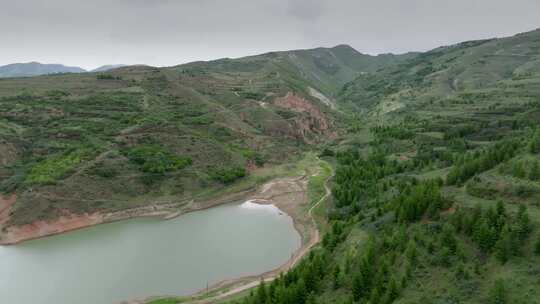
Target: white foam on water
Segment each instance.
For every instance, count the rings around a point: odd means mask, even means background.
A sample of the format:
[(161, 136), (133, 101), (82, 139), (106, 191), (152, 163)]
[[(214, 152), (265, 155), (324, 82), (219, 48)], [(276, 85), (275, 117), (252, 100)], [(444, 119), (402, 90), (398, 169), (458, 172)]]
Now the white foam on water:
[(257, 200), (248, 200), (246, 201), (240, 205), (240, 208), (252, 210), (264, 210), (273, 212), (281, 214), (283, 214), (283, 213), (279, 208), (272, 204), (260, 204), (255, 201)]

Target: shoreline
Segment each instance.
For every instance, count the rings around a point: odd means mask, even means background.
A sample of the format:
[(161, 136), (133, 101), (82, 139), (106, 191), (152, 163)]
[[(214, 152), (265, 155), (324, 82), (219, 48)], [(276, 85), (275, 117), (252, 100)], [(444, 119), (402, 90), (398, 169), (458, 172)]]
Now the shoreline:
[[(245, 276), (223, 280), (187, 296), (155, 296), (134, 300), (121, 302), (120, 304), (146, 304), (154, 300), (170, 298), (180, 299), (182, 303), (195, 304), (210, 304), (258, 286), (261, 280), (267, 283), (272, 281), (279, 277), (279, 275), (291, 269), (314, 247), (320, 242), (320, 235), (315, 218), (312, 213), (315, 208), (329, 197), (331, 193), (328, 183), (334, 175), (334, 171), (326, 178), (324, 183), (325, 193), (316, 203), (312, 205), (306, 213), (310, 223), (309, 227), (310, 229), (309, 234), (301, 228), (304, 224), (299, 223), (302, 219), (287, 212), (272, 202), (272, 197), (268, 199), (257, 197), (248, 200), (260, 204), (273, 205), (281, 211), (292, 218), (295, 230), (301, 235), (301, 245), (286, 262), (274, 269), (258, 274)], [(307, 193), (307, 183), (308, 179), (305, 174), (294, 181), (306, 181), (305, 193)], [(273, 183), (272, 181), (265, 185)], [(287, 196), (287, 193), (282, 194)]]
[[(256, 191), (256, 187), (245, 190), (229, 194), (221, 197), (199, 202), (192, 201), (187, 207), (180, 203), (158, 204), (121, 210), (113, 212), (105, 213), (96, 212), (91, 214), (76, 215), (71, 217), (61, 217), (51, 222), (43, 221), (38, 221), (18, 227), (7, 227), (7, 232), (3, 231), (0, 234), (0, 246), (14, 246), (29, 241), (50, 237), (88, 228), (95, 226), (108, 224), (116, 222), (140, 218), (158, 218), (164, 220), (169, 220), (191, 212), (199, 211), (240, 200), (244, 199)], [(0, 211), (0, 215), (4, 212), (9, 210), (10, 206), (6, 206)], [(25, 235), (24, 230), (30, 230), (31, 228), (35, 231)], [(66, 224), (71, 226), (67, 228), (59, 228), (57, 227)], [(19, 233), (24, 234), (24, 236), (12, 236), (10, 233), (14, 234)], [(72, 224), (80, 221), (83, 223), (77, 224)]]
[[(82, 216), (88, 218), (94, 215), (98, 217), (97, 221), (59, 230), (39, 231), (35, 234), (11, 240), (0, 239), (0, 245), (5, 246), (15, 245), (27, 241), (48, 237), (103, 224), (138, 218), (160, 218), (164, 220), (173, 219), (191, 212), (199, 211), (242, 200), (264, 205), (273, 205), (293, 220), (294, 229), (298, 232), (301, 238), (300, 246), (291, 256), (288, 260), (278, 267), (262, 273), (227, 279), (220, 281), (200, 290), (185, 296), (153, 296), (119, 302), (123, 304), (143, 304), (153, 300), (165, 298), (177, 298), (195, 304), (211, 303), (249, 289), (258, 285), (261, 279), (266, 282), (270, 282), (293, 267), (315, 246), (320, 242), (319, 232), (312, 211), (331, 194), (326, 184), (333, 177), (333, 172), (325, 181), (325, 193), (318, 202), (311, 206), (307, 196), (309, 177), (307, 173), (297, 177), (277, 178), (263, 184), (240, 191), (198, 202), (158, 204), (101, 214), (86, 214)], [(14, 197), (4, 198), (0, 196), (0, 204)], [(0, 209), (0, 217), (10, 206)], [(47, 223), (54, 226), (58, 221)], [(322, 174), (319, 170), (316, 174)], [(309, 210), (304, 209), (309, 206)]]

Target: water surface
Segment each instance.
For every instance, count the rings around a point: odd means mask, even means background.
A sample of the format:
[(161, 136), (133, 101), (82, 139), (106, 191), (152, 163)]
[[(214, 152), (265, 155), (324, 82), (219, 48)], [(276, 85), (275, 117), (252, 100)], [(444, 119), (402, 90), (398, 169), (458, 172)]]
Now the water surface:
[(294, 230), (292, 219), (272, 206), (262, 206), (247, 202), (242, 204), (231, 204), (188, 214), (169, 221), (154, 219), (138, 219), (97, 226), (60, 235), (32, 241), (9, 247), (0, 247), (0, 303), (19, 304), (111, 304), (124, 300), (154, 295), (187, 295), (224, 279), (261, 273), (275, 268), (287, 261), (300, 244), (300, 235)]

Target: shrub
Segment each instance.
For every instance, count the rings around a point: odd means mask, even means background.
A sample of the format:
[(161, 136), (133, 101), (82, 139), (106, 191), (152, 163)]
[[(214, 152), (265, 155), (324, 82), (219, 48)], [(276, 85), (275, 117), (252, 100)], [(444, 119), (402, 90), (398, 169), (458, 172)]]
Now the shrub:
[(535, 246), (535, 253), (538, 255), (540, 255), (540, 235), (538, 235)]
[(95, 77), (99, 80), (118, 80), (122, 79), (120, 77), (116, 77), (111, 74), (99, 74)]
[(139, 165), (141, 171), (149, 173), (157, 173), (162, 174), (171, 171), (179, 170), (191, 165), (192, 161), (189, 157), (180, 157), (162, 149), (161, 147), (153, 145), (146, 145), (144, 146), (139, 146), (128, 150), (125, 154), (131, 161)]
[(331, 157), (335, 156), (335, 155), (334, 151), (328, 148), (325, 148), (320, 154), (319, 156), (322, 157), (327, 157), (325, 156)]
[(26, 183), (33, 184), (42, 184), (53, 183), (57, 180), (63, 177), (78, 164), (83, 161), (87, 153), (83, 151), (75, 151), (68, 154), (55, 156), (42, 161), (30, 169), (30, 171), (25, 180)]
[(224, 168), (215, 170), (210, 174), (211, 178), (217, 181), (221, 182), (225, 184), (229, 184), (241, 178), (246, 176), (246, 172), (245, 168), (238, 166), (234, 166), (236, 167)]
[(97, 167), (92, 168), (90, 173), (104, 178), (110, 178), (115, 176), (119, 173), (118, 172), (115, 168), (99, 166), (95, 166)]
[(494, 283), (494, 284), (489, 294), (489, 303), (492, 304), (504, 304), (508, 302), (507, 300), (507, 296), (506, 289), (504, 285), (504, 282), (500, 279)]

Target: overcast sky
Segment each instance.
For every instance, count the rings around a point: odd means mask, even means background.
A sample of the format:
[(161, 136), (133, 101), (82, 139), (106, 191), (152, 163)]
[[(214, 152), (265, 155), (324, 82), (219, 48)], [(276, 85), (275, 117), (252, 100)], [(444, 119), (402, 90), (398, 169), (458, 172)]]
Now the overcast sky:
[(421, 51), (466, 40), (506, 36), (540, 27), (540, 0), (305, 0), (38, 0), (0, 0), (0, 65), (17, 62), (39, 61), (45, 63), (57, 63), (92, 68), (105, 64), (133, 64), (140, 63), (157, 66), (174, 65), (191, 61), (243, 56), (271, 51), (334, 45), (346, 43), (362, 52), (372, 54), (392, 52)]

